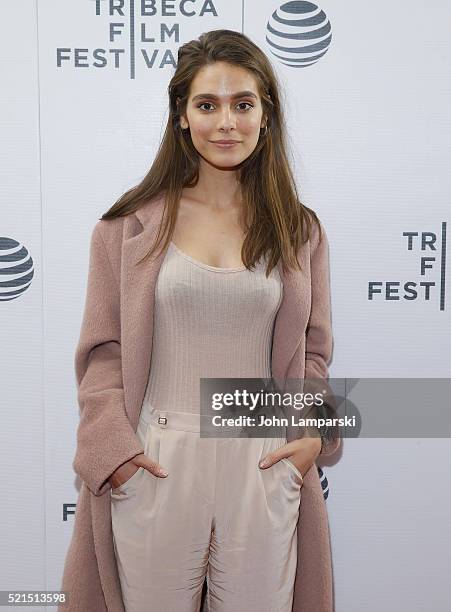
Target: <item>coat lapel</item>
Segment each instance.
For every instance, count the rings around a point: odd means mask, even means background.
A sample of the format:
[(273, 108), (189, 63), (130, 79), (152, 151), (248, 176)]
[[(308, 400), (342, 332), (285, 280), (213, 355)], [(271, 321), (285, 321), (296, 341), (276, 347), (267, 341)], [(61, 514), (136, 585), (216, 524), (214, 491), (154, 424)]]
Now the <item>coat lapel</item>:
[[(123, 383), (126, 410), (133, 427), (136, 429), (148, 379), (151, 360), (155, 287), (160, 267), (166, 253), (167, 248), (157, 257), (153, 256), (144, 262), (136, 265), (155, 241), (164, 209), (164, 196), (159, 196), (130, 215), (125, 219), (122, 252), (121, 289), (121, 343)], [(292, 270), (284, 274), (280, 261), (277, 265), (283, 284), (283, 298), (275, 322), (272, 352), (272, 374), (275, 379), (284, 380), (288, 373), (290, 363), (304, 335), (310, 309), (310, 285), (309, 262), (304, 256), (301, 260), (302, 272)], [(302, 248), (301, 253), (309, 252)], [(137, 230), (137, 218), (140, 226)]]

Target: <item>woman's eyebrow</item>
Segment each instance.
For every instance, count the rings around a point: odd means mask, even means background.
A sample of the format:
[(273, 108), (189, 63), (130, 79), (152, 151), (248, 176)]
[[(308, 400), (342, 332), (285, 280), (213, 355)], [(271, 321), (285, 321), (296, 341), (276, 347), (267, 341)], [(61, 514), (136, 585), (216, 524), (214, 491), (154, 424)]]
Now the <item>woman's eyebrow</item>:
[[(251, 91), (242, 91), (236, 93), (231, 96), (232, 98), (233, 99), (241, 97), (251, 97), (257, 99), (257, 96)], [(201, 98), (208, 98), (218, 100), (220, 99), (220, 97), (215, 95), (216, 94), (208, 93), (204, 93), (202, 94), (198, 94), (192, 98), (193, 102)]]

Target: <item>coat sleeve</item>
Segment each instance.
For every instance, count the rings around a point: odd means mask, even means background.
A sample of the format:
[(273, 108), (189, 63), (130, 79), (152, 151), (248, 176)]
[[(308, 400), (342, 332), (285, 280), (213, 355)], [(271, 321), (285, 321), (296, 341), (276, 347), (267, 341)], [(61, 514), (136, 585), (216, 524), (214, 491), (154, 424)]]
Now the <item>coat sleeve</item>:
[(77, 396), (80, 410), (80, 419), (77, 432), (77, 447), (72, 467), (95, 495), (101, 495), (111, 488), (109, 478), (120, 465), (144, 451), (140, 442), (126, 415), (122, 379), (120, 332), (120, 301), (119, 282), (114, 276), (102, 235), (103, 220), (99, 220), (94, 227), (91, 237), (87, 289), (82, 325), (74, 362), (78, 392)]
[[(320, 221), (321, 229), (321, 239), (316, 225), (314, 225), (313, 235), (310, 244), (311, 296), (311, 311), (306, 333), (305, 379), (321, 379), (321, 388), (326, 390), (326, 397), (331, 401), (333, 397), (333, 393), (327, 382), (329, 376), (328, 365), (331, 359), (333, 338), (331, 319), (331, 307), (328, 241), (324, 227)], [(340, 439), (338, 435), (338, 428), (329, 428), (328, 433), (331, 439), (324, 440), (321, 455), (332, 455), (340, 445)], [(334, 411), (330, 408), (336, 404), (332, 400), (328, 407), (326, 416), (334, 416)]]

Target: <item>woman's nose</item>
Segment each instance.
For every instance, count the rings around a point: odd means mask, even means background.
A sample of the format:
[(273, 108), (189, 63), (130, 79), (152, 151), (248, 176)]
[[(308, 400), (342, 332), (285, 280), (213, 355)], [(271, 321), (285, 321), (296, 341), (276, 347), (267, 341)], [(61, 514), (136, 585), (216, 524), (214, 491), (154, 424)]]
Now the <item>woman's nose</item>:
[(228, 130), (237, 126), (235, 124), (236, 122), (233, 114), (230, 110), (226, 110), (222, 112), (219, 123), (219, 128), (226, 129)]

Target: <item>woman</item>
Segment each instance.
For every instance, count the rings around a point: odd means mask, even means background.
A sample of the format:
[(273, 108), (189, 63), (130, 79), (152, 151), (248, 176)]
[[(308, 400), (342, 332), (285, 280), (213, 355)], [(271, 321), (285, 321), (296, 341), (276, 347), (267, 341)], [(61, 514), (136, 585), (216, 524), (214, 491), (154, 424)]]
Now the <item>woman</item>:
[(327, 237), (315, 213), (300, 203), (285, 151), (285, 134), (277, 81), (267, 57), (245, 35), (224, 29), (207, 33), (179, 48), (177, 69), (169, 85), (170, 114), (164, 138), (151, 169), (139, 185), (122, 196), (95, 226), (91, 241), (90, 266), (84, 318), (75, 361), (81, 411), (74, 468), (83, 481), (76, 512), (74, 532), (65, 567), (62, 589), (68, 592), (69, 604), (60, 610), (147, 612), (199, 612), (205, 577), (208, 584), (208, 612), (332, 612), (332, 596), (327, 517), (315, 464), (318, 454), (332, 454), (340, 441), (289, 430), (280, 438), (200, 438), (199, 377), (326, 378), (331, 346)]

